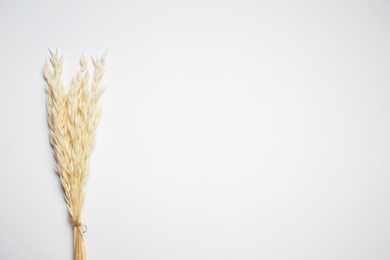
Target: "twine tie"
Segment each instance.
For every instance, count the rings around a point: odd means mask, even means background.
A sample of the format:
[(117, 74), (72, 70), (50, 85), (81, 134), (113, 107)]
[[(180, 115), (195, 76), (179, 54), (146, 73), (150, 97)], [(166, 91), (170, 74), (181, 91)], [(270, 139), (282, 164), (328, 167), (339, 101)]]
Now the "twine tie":
[(88, 229), (86, 225), (81, 223), (80, 221), (74, 220), (70, 217), (69, 216), (69, 221), (70, 221), (73, 227), (78, 227), (81, 233), (83, 233), (87, 232)]

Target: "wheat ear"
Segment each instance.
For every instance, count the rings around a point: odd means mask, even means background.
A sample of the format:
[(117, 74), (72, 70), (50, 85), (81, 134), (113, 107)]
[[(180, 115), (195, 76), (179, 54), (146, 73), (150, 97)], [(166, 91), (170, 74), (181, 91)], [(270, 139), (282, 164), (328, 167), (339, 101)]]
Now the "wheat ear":
[(56, 167), (56, 171), (59, 175), (65, 198), (69, 212), (69, 219), (73, 227), (74, 237), (74, 260), (86, 260), (82, 232), (86, 231), (86, 226), (82, 225), (80, 220), (81, 208), (85, 197), (85, 193), (83, 189), (89, 170), (89, 161), (91, 150), (95, 141), (95, 131), (101, 116), (101, 108), (98, 104), (99, 99), (103, 91), (101, 84), (104, 71), (107, 52), (99, 58), (92, 59), (94, 67), (94, 76), (90, 84), (89, 73), (87, 69), (87, 60), (83, 54), (80, 60), (80, 69), (73, 78), (70, 88), (65, 87), (62, 81), (63, 58), (58, 56), (58, 49), (54, 52), (50, 50), (50, 64), (46, 61), (44, 68), (44, 77), (46, 81), (48, 122), (50, 129), (50, 142), (53, 148), (55, 158), (57, 163)]

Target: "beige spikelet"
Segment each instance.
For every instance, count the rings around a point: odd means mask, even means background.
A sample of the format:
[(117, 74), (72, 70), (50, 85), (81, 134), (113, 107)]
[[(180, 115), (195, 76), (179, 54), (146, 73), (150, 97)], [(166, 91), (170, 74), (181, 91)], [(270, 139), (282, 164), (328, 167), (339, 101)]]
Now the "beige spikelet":
[(57, 163), (56, 170), (59, 175), (62, 186), (64, 190), (64, 195), (69, 211), (69, 220), (73, 226), (74, 238), (74, 260), (84, 260), (86, 259), (82, 233), (86, 231), (86, 226), (81, 224), (80, 216), (81, 212), (81, 208), (85, 195), (83, 187), (89, 172), (89, 161), (90, 153), (95, 141), (94, 134), (101, 116), (101, 108), (98, 104), (99, 99), (103, 91), (103, 89), (101, 85), (105, 67), (107, 52), (99, 58), (92, 59), (94, 67), (94, 76), (90, 83), (89, 74), (87, 68), (87, 60), (83, 54), (80, 60), (80, 69), (73, 78), (70, 88), (65, 87), (62, 81), (63, 58), (58, 56), (58, 50), (54, 52), (50, 51), (50, 61), (51, 67), (47, 61), (44, 67), (44, 77), (46, 81), (48, 122), (50, 129), (50, 142), (53, 148), (55, 158)]

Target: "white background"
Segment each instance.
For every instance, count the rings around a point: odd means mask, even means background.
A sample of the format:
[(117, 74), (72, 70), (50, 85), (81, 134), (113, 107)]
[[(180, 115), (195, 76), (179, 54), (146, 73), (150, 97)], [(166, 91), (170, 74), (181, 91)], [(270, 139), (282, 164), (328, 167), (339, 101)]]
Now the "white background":
[(341, 259), (390, 259), (390, 19), (388, 1), (149, 1), (1, 1), (0, 6), (0, 215), (0, 259), (72, 260), (72, 233), (49, 142), (42, 67), (49, 55), (48, 48), (57, 48), (64, 57), (64, 81), (68, 84), (77, 68), (80, 55), (95, 56), (109, 50), (105, 83), (108, 87), (102, 98), (103, 116), (97, 131), (97, 142), (91, 158), (91, 167), (82, 219), (89, 229), (85, 236), (88, 259), (184, 260)]

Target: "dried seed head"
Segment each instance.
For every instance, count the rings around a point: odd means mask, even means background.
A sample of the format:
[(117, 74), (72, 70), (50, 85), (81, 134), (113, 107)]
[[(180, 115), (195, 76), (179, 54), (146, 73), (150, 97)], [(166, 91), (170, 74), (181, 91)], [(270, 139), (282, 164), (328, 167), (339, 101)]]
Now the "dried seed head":
[(83, 54), (80, 59), (80, 61), (81, 71), (84, 72), (86, 68), (87, 64), (87, 61), (85, 55)]

